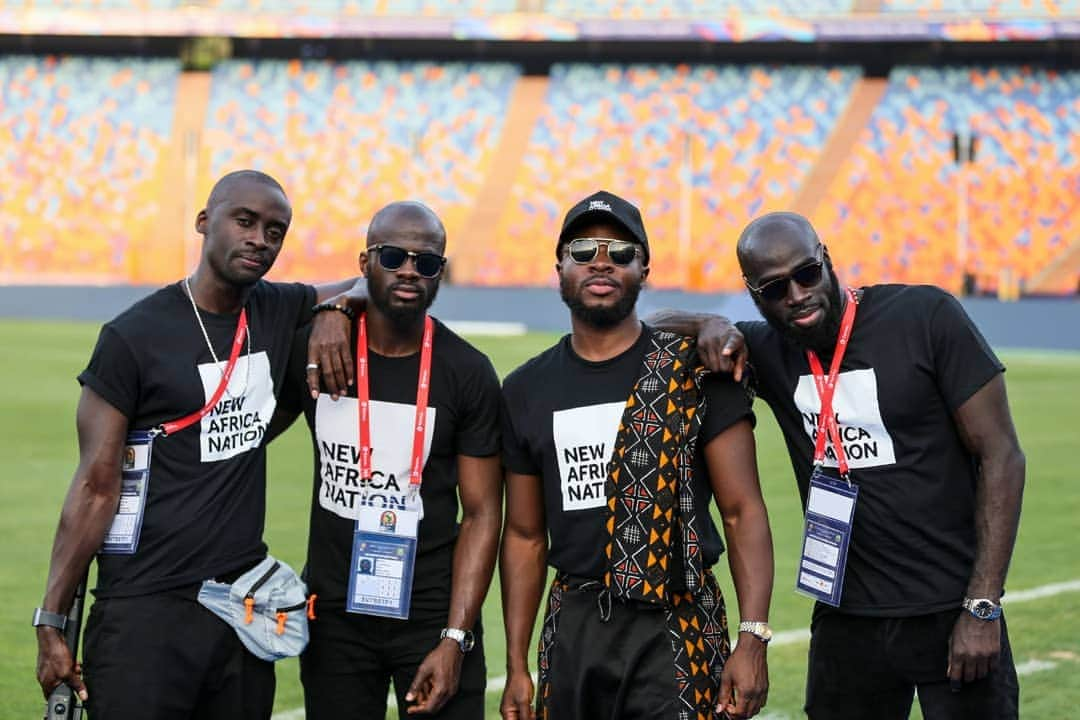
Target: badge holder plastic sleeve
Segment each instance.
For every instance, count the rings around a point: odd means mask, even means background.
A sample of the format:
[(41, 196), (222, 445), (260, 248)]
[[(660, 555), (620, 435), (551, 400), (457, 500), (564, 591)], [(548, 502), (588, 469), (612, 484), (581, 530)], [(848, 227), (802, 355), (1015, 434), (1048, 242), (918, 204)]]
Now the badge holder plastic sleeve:
[[(134, 554), (138, 546), (149, 490), (151, 456), (155, 433), (149, 430), (129, 431), (126, 440), (124, 464), (121, 471), (121, 490), (118, 509), (108, 530), (99, 553), (105, 555), (125, 555)], [(136, 461), (140, 467), (128, 469), (129, 457), (133, 465)]]
[[(845, 481), (828, 477), (816, 469), (811, 478), (795, 591), (834, 607), (840, 606), (851, 536), (853, 512), (858, 493), (858, 486)], [(814, 493), (822, 493), (822, 513), (812, 509)]]

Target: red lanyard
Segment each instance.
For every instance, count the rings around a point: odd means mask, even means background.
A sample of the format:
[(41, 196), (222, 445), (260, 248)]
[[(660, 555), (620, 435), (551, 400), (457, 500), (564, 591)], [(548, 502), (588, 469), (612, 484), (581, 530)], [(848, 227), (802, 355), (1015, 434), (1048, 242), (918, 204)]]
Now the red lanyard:
[[(414, 425), (414, 437), (409, 475), (410, 492), (418, 491), (422, 480), (423, 458), (430, 377), (433, 332), (434, 326), (430, 316), (426, 316), (422, 341), (416, 403), (416, 413)], [(360, 314), (357, 344), (357, 383), (360, 454), (360, 474), (361, 482), (370, 480), (372, 475), (371, 458), (369, 369), (366, 324), (366, 314)]]
[(814, 456), (814, 465), (819, 466), (824, 462), (826, 439), (827, 435), (831, 435), (834, 449), (837, 455), (839, 471), (843, 477), (847, 477), (849, 468), (843, 448), (836, 418), (833, 412), (833, 401), (842, 359), (846, 351), (854, 323), (858, 300), (854, 290), (849, 287), (846, 291), (849, 301), (844, 312), (828, 376), (824, 376), (823, 368), (815, 352), (808, 349), (807, 355), (820, 401), (820, 411), (817, 429)]
[(228, 385), (246, 336), (248, 325), (247, 321), (246, 308), (241, 311), (229, 358), (217, 388), (207, 403), (202, 409), (174, 421), (164, 423), (157, 428), (160, 434), (167, 436), (184, 429), (202, 419), (217, 404)]

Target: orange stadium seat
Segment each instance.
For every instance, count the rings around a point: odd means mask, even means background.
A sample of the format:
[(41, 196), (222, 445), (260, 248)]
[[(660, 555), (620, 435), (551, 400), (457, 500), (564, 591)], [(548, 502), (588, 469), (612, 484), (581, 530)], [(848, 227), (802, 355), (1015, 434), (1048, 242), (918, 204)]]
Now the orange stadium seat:
[[(1004, 272), (1029, 280), (1080, 236), (1080, 72), (1057, 72), (1020, 67), (927, 69), (910, 67), (894, 69), (886, 94), (815, 217), (821, 233), (845, 264), (839, 268), (849, 282), (928, 282), (959, 290), (964, 272), (976, 277), (980, 288), (995, 289)], [(977, 139), (975, 160), (967, 170), (967, 236), (959, 230), (961, 186), (953, 149), (953, 134), (973, 132)], [(1062, 286), (1061, 292), (1074, 291), (1075, 287)]]
[(226, 62), (215, 68), (203, 145), (204, 186), (225, 172), (245, 166), (264, 170), (282, 182), (294, 205), (294, 220), (285, 251), (274, 268), (275, 276), (314, 281), (339, 278), (354, 271), (372, 213), (390, 201), (405, 199), (423, 200), (441, 215), (452, 238), (464, 242), (463, 226), (498, 140), (509, 94), (520, 71), (510, 64), (355, 62)]
[(130, 281), (145, 258), (140, 256), (140, 242), (153, 234), (158, 217), (161, 183), (158, 165), (169, 138), (180, 62), (163, 60), (0, 57), (0, 157), (5, 171), (0, 177), (0, 276), (4, 281), (25, 283)]
[(860, 73), (855, 69), (573, 64), (553, 67), (547, 104), (535, 129), (498, 232), (498, 242), (485, 261), (466, 276), (471, 283), (496, 285), (552, 282), (553, 244), (563, 214), (573, 201), (599, 188), (609, 189), (639, 203), (644, 214), (652, 245), (653, 285), (707, 290), (736, 289), (739, 276), (735, 266), (734, 242), (742, 226), (759, 212), (785, 208), (818, 156)]

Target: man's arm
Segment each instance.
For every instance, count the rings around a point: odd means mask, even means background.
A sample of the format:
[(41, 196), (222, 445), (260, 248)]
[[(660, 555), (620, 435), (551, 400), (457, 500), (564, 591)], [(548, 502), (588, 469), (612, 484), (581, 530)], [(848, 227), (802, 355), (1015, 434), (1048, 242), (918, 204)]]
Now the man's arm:
[[(128, 425), (126, 417), (94, 391), (84, 385), (77, 409), (77, 426), (80, 460), (64, 503), (53, 545), (46, 591), (41, 608), (59, 614), (66, 614), (73, 598), (76, 587), (85, 574), (93, 557), (100, 548), (107, 530), (116, 511), (121, 487), (121, 462)], [(45, 697), (62, 682), (70, 684), (84, 702), (88, 697), (81, 675), (81, 671), (59, 631), (51, 627), (36, 627), (38, 643), (37, 678)]]
[(271, 442), (288, 429), (300, 414), (298, 410), (283, 408), (279, 406), (275, 410), (270, 422), (266, 430), (265, 444)]
[[(955, 411), (954, 417), (961, 439), (979, 463), (975, 503), (976, 549), (972, 574), (967, 587), (967, 596), (999, 602), (1018, 528), (1025, 477), (1025, 457), (1019, 445), (1008, 404), (1003, 373), (999, 373), (976, 392)], [(1001, 621), (981, 621), (962, 611), (951, 636), (948, 674), (952, 683), (969, 682), (985, 676), (997, 665), (1000, 652)]]
[[(748, 420), (740, 420), (709, 441), (704, 450), (713, 492), (722, 517), (728, 548), (728, 559), (742, 621), (768, 621), (774, 571), (772, 542), (767, 513), (759, 484), (752, 427)], [(764, 706), (768, 691), (766, 645), (753, 635), (740, 633), (738, 643), (723, 671), (717, 709), (734, 719), (752, 717)]]
[[(501, 524), (502, 494), (500, 460), (498, 456), (474, 457), (458, 455), (459, 494), (462, 508), (462, 522), (454, 550), (450, 609), (446, 627), (471, 630), (477, 622), (493, 574)], [(426, 657), (420, 666), (406, 695), (406, 700), (417, 702), (408, 708), (408, 714), (437, 712), (457, 692), (463, 656), (457, 642), (451, 639), (443, 639)]]
[(541, 477), (507, 472), (506, 477), (506, 518), (500, 554), (500, 576), (506, 637), (507, 679), (499, 712), (505, 720), (532, 720), (535, 716), (532, 702), (534, 690), (528, 663), (531, 635), (545, 584), (548, 543)]
[[(313, 399), (318, 397), (320, 376), (328, 391), (336, 401), (354, 383), (354, 366), (350, 344), (351, 319), (344, 312), (327, 311), (316, 314), (309, 342), (307, 376), (308, 389)], [(365, 278), (356, 277), (347, 280), (315, 286), (316, 302), (347, 307), (357, 316), (365, 311), (368, 297)]]
[(645, 320), (647, 324), (665, 331), (697, 338), (699, 356), (706, 367), (715, 372), (731, 372), (736, 381), (741, 381), (748, 357), (748, 353), (743, 335), (727, 317), (703, 313), (692, 313), (674, 310), (660, 310), (649, 315)]

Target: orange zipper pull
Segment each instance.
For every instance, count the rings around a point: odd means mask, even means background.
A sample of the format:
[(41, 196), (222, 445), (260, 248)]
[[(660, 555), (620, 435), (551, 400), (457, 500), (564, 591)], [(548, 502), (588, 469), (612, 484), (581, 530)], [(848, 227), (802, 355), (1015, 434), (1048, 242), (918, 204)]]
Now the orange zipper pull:
[(276, 634), (283, 635), (285, 631), (285, 627), (287, 618), (287, 613), (278, 611), (276, 615), (277, 619)]
[(307, 618), (310, 620), (316, 620), (315, 607), (315, 603), (317, 598), (317, 594), (311, 594), (308, 599), (307, 606)]
[(255, 603), (255, 599), (249, 596), (244, 599), (245, 611), (245, 624), (251, 624), (253, 621), (253, 616)]

